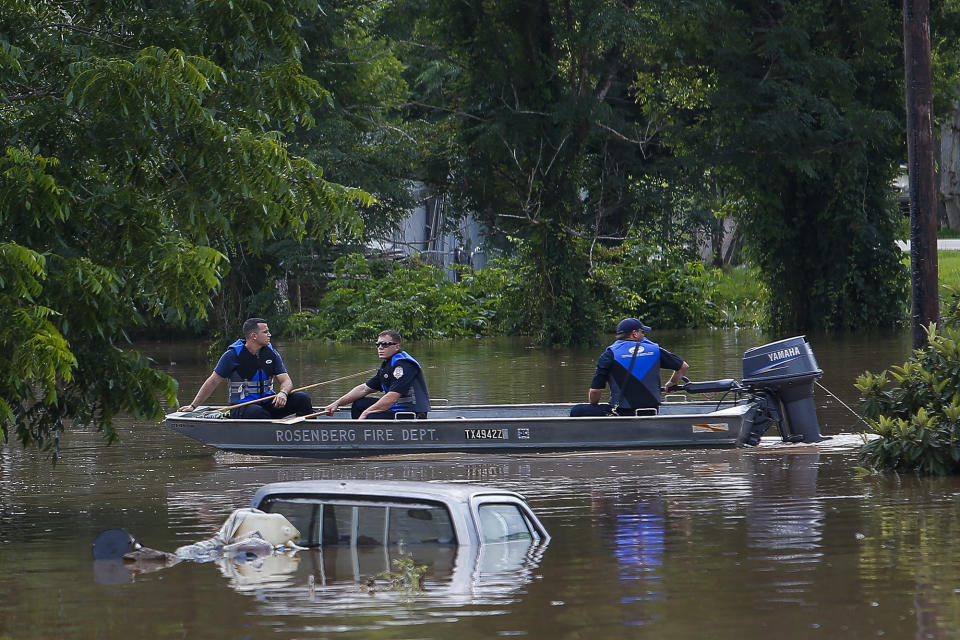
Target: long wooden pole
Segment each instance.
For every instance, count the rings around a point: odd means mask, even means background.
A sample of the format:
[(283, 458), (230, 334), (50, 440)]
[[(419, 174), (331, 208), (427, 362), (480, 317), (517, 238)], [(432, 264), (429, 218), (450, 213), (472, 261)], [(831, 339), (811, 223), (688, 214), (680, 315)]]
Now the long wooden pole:
[(904, 47), (907, 139), (910, 213), (910, 251), (912, 300), (911, 305), (911, 321), (913, 348), (922, 348), (927, 342), (926, 326), (939, 320), (936, 192), (933, 153), (934, 146), (932, 106), (931, 53), (929, 17), (929, 0), (904, 0)]
[[(372, 373), (376, 369), (371, 369), (352, 374), (294, 389), (292, 389), (290, 393), (309, 390), (317, 387), (339, 381), (366, 374)], [(265, 401), (273, 397), (278, 394), (270, 394), (263, 397), (218, 409), (217, 412), (223, 413), (233, 409)]]

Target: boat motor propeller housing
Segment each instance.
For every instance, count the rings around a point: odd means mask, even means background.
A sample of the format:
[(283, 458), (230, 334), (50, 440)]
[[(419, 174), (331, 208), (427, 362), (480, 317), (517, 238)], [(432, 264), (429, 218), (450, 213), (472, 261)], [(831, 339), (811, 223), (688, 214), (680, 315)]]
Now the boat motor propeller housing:
[(764, 392), (776, 400), (779, 407), (781, 431), (784, 440), (812, 443), (823, 440), (816, 413), (813, 390), (814, 381), (822, 376), (822, 371), (818, 366), (811, 347), (804, 336), (797, 336), (749, 349), (743, 355), (743, 378), (741, 384), (752, 392)]

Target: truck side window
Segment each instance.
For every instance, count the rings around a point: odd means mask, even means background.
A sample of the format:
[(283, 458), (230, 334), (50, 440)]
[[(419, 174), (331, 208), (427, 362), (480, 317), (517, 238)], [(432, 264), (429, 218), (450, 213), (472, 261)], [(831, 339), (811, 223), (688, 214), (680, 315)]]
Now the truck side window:
[(532, 539), (532, 535), (527, 522), (519, 507), (513, 504), (483, 503), (478, 508), (482, 542), (504, 542), (513, 540)]

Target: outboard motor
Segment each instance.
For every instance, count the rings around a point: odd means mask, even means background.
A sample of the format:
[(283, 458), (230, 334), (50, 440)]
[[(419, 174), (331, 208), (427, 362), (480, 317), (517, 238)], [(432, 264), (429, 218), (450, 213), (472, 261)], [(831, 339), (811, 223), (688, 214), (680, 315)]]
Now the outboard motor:
[(820, 432), (813, 395), (813, 382), (822, 376), (822, 371), (818, 366), (811, 348), (803, 335), (748, 349), (743, 355), (743, 385), (756, 392), (763, 391), (777, 400), (780, 407), (782, 433), (784, 440), (813, 443), (824, 439)]

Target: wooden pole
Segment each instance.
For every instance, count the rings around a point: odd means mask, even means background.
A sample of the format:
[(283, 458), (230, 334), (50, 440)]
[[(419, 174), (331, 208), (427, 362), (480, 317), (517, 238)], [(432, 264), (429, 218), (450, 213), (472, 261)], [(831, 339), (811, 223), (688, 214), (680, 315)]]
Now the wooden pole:
[(934, 145), (933, 132), (929, 0), (904, 0), (904, 42), (906, 110), (910, 216), (910, 253), (912, 293), (911, 320), (913, 348), (923, 347), (927, 341), (925, 326), (938, 321), (939, 315), (937, 245), (936, 191), (933, 155)]

